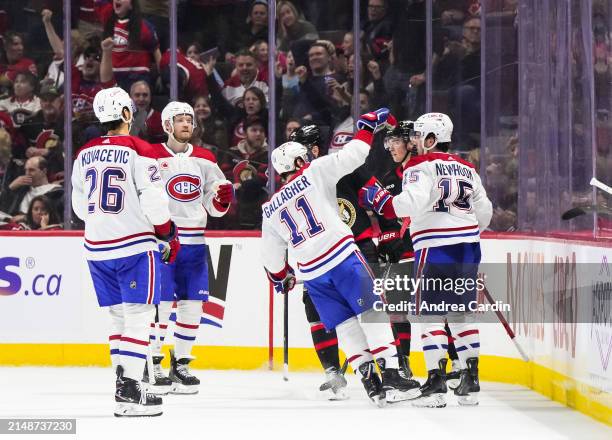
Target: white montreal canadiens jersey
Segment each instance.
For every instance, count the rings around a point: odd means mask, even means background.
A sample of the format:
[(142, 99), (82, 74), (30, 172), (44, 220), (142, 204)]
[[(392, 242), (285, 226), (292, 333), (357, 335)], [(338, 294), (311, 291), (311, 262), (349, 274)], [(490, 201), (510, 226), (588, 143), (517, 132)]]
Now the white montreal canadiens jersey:
[(338, 153), (322, 157), (314, 161), (294, 175), (291, 180), (280, 188), (262, 207), (263, 216), (262, 231), (262, 253), (264, 266), (270, 273), (280, 273), (285, 267), (285, 251), (288, 250), (288, 260), (299, 278), (305, 280), (313, 279), (325, 273), (340, 263), (352, 253), (357, 250), (351, 230), (339, 217), (336, 195), (336, 184), (341, 177), (353, 171), (364, 162), (370, 150), (368, 143), (356, 138), (350, 142)]
[(472, 164), (452, 154), (435, 152), (413, 158), (406, 165), (403, 175), (402, 192), (392, 200), (397, 217), (411, 217), (410, 232), (414, 250), (460, 243), (479, 242), (480, 232), (488, 226), (492, 216), (492, 205), (488, 198), (480, 178)]
[(184, 153), (175, 153), (164, 144), (156, 144), (152, 146), (157, 160), (165, 189), (169, 199), (169, 207), (172, 219), (178, 227), (180, 243), (185, 244), (205, 244), (204, 233), (207, 223), (207, 215), (216, 217), (222, 216), (228, 211), (214, 200), (215, 194), (214, 185), (225, 181), (224, 175), (217, 165), (215, 156), (209, 151), (203, 148), (189, 144)]
[(150, 251), (157, 251), (158, 247), (153, 225), (165, 224), (169, 219), (168, 200), (164, 190), (157, 163), (153, 156), (151, 145), (141, 139), (126, 135), (104, 136), (92, 140), (82, 147), (75, 160), (72, 175), (72, 205), (76, 215), (85, 222), (85, 246), (87, 260), (104, 260), (124, 257)]

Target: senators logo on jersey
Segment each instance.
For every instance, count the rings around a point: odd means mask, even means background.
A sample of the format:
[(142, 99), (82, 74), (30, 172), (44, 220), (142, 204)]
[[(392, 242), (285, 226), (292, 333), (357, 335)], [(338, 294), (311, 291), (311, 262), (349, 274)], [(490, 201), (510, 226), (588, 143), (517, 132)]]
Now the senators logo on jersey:
[(169, 196), (178, 201), (183, 202), (187, 202), (195, 200), (201, 196), (201, 178), (197, 176), (185, 174), (180, 174), (169, 179), (166, 185), (166, 189)]

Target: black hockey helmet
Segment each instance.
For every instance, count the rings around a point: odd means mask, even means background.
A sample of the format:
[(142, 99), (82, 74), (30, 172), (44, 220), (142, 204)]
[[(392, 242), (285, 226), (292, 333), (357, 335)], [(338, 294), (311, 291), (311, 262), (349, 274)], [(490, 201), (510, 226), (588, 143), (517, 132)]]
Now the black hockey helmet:
[(289, 140), (300, 143), (310, 149), (313, 145), (321, 146), (321, 136), (319, 128), (315, 125), (306, 125), (301, 127), (296, 130), (289, 136)]
[(399, 121), (395, 127), (388, 127), (386, 130), (384, 135), (385, 139), (393, 137), (401, 137), (405, 142), (409, 140), (410, 133), (414, 127), (414, 122), (410, 120), (405, 120), (403, 121)]

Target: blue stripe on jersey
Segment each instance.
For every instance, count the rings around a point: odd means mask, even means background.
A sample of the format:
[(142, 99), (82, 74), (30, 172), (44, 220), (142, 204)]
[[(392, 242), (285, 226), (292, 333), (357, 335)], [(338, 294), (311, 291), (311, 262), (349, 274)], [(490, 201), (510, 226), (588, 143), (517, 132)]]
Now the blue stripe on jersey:
[(183, 233), (179, 233), (178, 236), (181, 237), (204, 237), (204, 234), (202, 233), (189, 234)]
[(219, 328), (222, 328), (222, 325), (216, 322), (206, 318), (202, 317), (200, 321), (200, 324), (205, 324), (215, 326)]
[(413, 240), (413, 245), (414, 245), (423, 240), (436, 239), (441, 239), (459, 237), (463, 237), (479, 235), (480, 231), (476, 231), (474, 232), (461, 234), (441, 235), (435, 235), (417, 238), (418, 239)]
[(190, 336), (186, 336), (176, 333), (174, 333), (174, 337), (184, 340), (189, 341), (193, 341), (197, 338), (195, 336), (191, 337)]
[(138, 244), (147, 242), (151, 242), (155, 244), (157, 243), (157, 241), (151, 238), (147, 238), (149, 239), (144, 239), (116, 246), (99, 248), (92, 248), (90, 247), (86, 244), (84, 245), (86, 249), (92, 252), (97, 252), (114, 250), (131, 246)]
[(130, 351), (119, 350), (119, 352), (118, 354), (122, 356), (128, 356), (135, 357), (143, 359), (146, 359), (147, 356), (144, 354), (134, 352)]
[(301, 268), (300, 267), (300, 272), (306, 273), (311, 272), (323, 266), (333, 259), (341, 253), (348, 247), (355, 243), (351, 240), (348, 242), (338, 250), (329, 257), (317, 265), (307, 269)]

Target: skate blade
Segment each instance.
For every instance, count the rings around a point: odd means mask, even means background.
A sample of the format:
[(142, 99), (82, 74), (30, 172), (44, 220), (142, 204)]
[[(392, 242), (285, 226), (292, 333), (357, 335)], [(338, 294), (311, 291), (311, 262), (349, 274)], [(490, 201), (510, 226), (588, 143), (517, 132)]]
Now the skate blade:
[(412, 402), (412, 406), (416, 407), (435, 408), (442, 408), (446, 407), (445, 395), (440, 393), (432, 394), (428, 396), (419, 397)]
[(115, 417), (154, 417), (159, 416), (163, 414), (162, 405), (145, 405), (134, 403), (117, 403), (114, 413)]
[(464, 406), (475, 406), (479, 404), (478, 397), (478, 392), (473, 392), (475, 393), (469, 393), (468, 395), (464, 396), (457, 396), (457, 398), (459, 405)]
[(173, 384), (170, 388), (169, 394), (173, 394), (190, 395), (194, 394), (198, 394), (199, 390), (199, 385), (185, 385), (177, 383), (173, 383)]
[(460, 379), (450, 379), (446, 381), (447, 387), (452, 390), (454, 390), (458, 387), (460, 383)]
[(418, 398), (420, 394), (419, 388), (416, 388), (404, 391), (396, 389), (386, 390), (386, 401), (390, 403), (394, 403), (408, 400), (412, 400)]
[(149, 385), (147, 391), (148, 393), (156, 395), (166, 395), (171, 391), (172, 385)]
[(372, 396), (374, 397), (370, 397), (370, 400), (376, 407), (381, 408), (385, 407), (386, 405), (386, 399), (380, 396)]
[(332, 389), (328, 389), (324, 391), (324, 395), (325, 393), (327, 397), (327, 400), (332, 401), (337, 401), (348, 400), (349, 396), (346, 389), (342, 388), (335, 391)]

